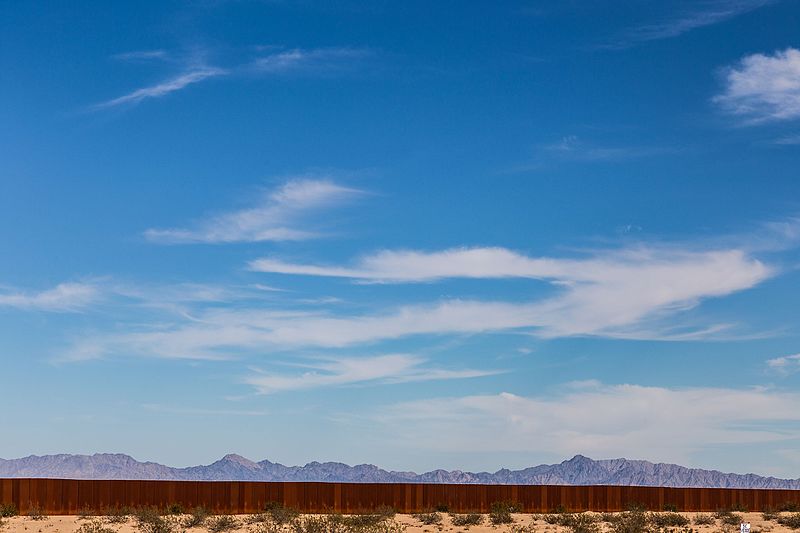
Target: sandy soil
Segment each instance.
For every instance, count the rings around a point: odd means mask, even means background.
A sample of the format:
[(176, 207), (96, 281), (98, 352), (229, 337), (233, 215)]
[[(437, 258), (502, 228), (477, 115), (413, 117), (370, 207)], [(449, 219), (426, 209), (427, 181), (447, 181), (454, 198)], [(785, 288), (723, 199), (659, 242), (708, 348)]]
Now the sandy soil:
[[(484, 525), (467, 527), (453, 527), (449, 515), (443, 512), (441, 525), (425, 526), (411, 515), (397, 515), (394, 521), (406, 527), (406, 533), (468, 532), (473, 533), (495, 533), (508, 532), (513, 530), (522, 531), (522, 527), (528, 526), (525, 532), (548, 533), (572, 533), (564, 527), (547, 524), (540, 515), (522, 514), (513, 514), (514, 525), (506, 525), (492, 526), (484, 516)], [(98, 523), (102, 521), (104, 526), (118, 533), (141, 533), (133, 519), (123, 524), (110, 524), (101, 518), (95, 519), (80, 518), (75, 516), (55, 516), (37, 520), (27, 517), (19, 517), (5, 518), (0, 526), (1, 533), (77, 533), (81, 526), (91, 522)], [(745, 520), (751, 523), (751, 533), (781, 533), (798, 532), (773, 521), (765, 521), (760, 513), (743, 513)], [(738, 533), (739, 528), (735, 526), (726, 526), (717, 521), (714, 525), (697, 526), (693, 524), (688, 527), (698, 533)], [(257, 527), (245, 524), (245, 516), (238, 516), (241, 525), (236, 531), (240, 533), (258, 533)], [(188, 533), (209, 533), (205, 528), (193, 528), (184, 531)], [(610, 531), (608, 524), (601, 524), (601, 532)], [(682, 513), (692, 520), (696, 513)], [(672, 528), (675, 533), (686, 531), (679, 528)]]

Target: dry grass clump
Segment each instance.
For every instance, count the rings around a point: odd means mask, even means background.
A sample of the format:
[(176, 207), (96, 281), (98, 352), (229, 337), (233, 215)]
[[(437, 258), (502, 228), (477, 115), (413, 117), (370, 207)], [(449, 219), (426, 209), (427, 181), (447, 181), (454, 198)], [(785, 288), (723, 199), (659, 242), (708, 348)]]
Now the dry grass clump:
[(133, 514), (135, 518), (137, 527), (141, 533), (176, 533), (179, 525), (176, 519), (173, 517), (166, 518), (161, 515), (157, 508), (153, 507), (141, 507), (134, 510)]
[(32, 504), (29, 508), (27, 515), (29, 519), (38, 521), (45, 520), (48, 518), (44, 513), (41, 507), (37, 504)]
[(762, 519), (766, 521), (772, 521), (777, 520), (780, 516), (779, 512), (775, 509), (768, 506), (763, 509), (762, 514)]
[(199, 506), (192, 509), (188, 515), (184, 518), (183, 523), (184, 528), (202, 527), (209, 516), (209, 512), (204, 508)]
[[(290, 525), (292, 533), (402, 533), (406, 528), (395, 522), (392, 516), (385, 511), (381, 514), (359, 515), (344, 515), (336, 514), (317, 516), (310, 515), (295, 519)], [(266, 524), (263, 524), (258, 533), (273, 533), (277, 530)]]
[(689, 519), (682, 515), (675, 512), (666, 512), (664, 513), (651, 513), (648, 517), (648, 521), (653, 525), (660, 528), (671, 527), (683, 527), (688, 526), (690, 522)]
[(619, 514), (615, 520), (610, 525), (610, 530), (614, 533), (643, 533), (648, 530), (649, 522), (648, 514), (639, 509), (629, 511)]
[(512, 524), (509, 529), (509, 533), (535, 533), (535, 528), (532, 524), (526, 525)]
[(711, 525), (715, 524), (715, 519), (713, 515), (706, 513), (699, 513), (695, 515), (693, 521), (694, 525)]
[(442, 516), (439, 512), (433, 511), (429, 511), (429, 512), (413, 514), (414, 518), (424, 525), (434, 525), (442, 523)]
[(240, 522), (232, 516), (228, 515), (222, 515), (214, 517), (205, 520), (205, 528), (212, 533), (221, 533), (234, 530), (240, 526)]
[(742, 523), (743, 519), (742, 515), (727, 509), (726, 509), (717, 511), (714, 515), (716, 519), (720, 520), (723, 525), (733, 526), (737, 526)]
[(484, 519), (483, 515), (478, 513), (467, 513), (465, 514), (451, 514), (451, 522), (453, 526), (461, 527), (465, 527), (476, 526), (482, 524)]
[(784, 502), (778, 509), (779, 512), (796, 512), (800, 511), (800, 503), (796, 502)]
[(84, 523), (83, 523), (76, 533), (116, 533), (114, 529), (108, 527), (99, 519), (93, 519), (89, 521)]
[(133, 512), (129, 507), (124, 506), (120, 507), (108, 508), (104, 510), (104, 516), (107, 523), (112, 524), (119, 524), (126, 523), (129, 519)]
[(17, 507), (13, 504), (0, 504), (0, 518), (6, 518), (10, 517), (17, 516), (18, 512)]
[(778, 523), (792, 529), (800, 529), (800, 512), (794, 512), (788, 515), (778, 517)]

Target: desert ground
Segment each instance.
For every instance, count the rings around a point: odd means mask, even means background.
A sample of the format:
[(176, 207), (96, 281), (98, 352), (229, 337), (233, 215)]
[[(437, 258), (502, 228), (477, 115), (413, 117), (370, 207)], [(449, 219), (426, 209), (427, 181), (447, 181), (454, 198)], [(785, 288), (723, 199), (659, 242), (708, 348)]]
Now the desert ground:
[[(739, 513), (716, 516), (710, 513), (608, 513), (580, 513), (555, 515), (525, 514), (511, 514), (512, 523), (492, 524), (489, 515), (481, 515), (479, 525), (454, 525), (453, 520), (457, 515), (433, 512), (420, 515), (397, 514), (372, 522), (358, 519), (348, 521), (348, 517), (325, 515), (302, 515), (291, 517), (281, 524), (282, 518), (275, 519), (267, 514), (226, 517), (213, 516), (205, 517), (199, 526), (194, 524), (190, 515), (112, 517), (108, 516), (17, 516), (2, 518), (1, 533), (265, 533), (399, 533), (403, 531), (410, 533), (464, 532), (475, 533), (650, 533), (734, 533), (739, 531), (739, 520), (751, 523), (751, 533), (779, 533), (796, 531), (800, 526), (800, 513), (774, 513), (770, 516), (759, 513)], [(689, 522), (683, 526), (677, 516), (683, 517)], [(666, 519), (659, 521), (657, 517), (665, 515)], [(434, 522), (426, 525), (423, 521)]]

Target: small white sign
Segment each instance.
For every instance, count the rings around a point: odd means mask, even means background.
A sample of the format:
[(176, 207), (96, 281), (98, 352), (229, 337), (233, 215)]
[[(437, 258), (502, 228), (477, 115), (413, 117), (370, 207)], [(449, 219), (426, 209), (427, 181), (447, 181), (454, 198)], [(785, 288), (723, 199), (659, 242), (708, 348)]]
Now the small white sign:
[(740, 526), (740, 533), (750, 533), (751, 529), (751, 524), (749, 523), (741, 523)]

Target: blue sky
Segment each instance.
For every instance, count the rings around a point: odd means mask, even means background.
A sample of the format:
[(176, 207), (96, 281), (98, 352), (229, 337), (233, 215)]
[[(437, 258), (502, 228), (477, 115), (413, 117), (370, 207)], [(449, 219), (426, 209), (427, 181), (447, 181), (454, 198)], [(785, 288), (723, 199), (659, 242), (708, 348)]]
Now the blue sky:
[(800, 272), (800, 70), (799, 5), (793, 1), (608, 2), (197, 1), (44, 5), (8, 2), (2, 7), (0, 172), (0, 383), (7, 407), (0, 411), (0, 458), (49, 453), (121, 452), (178, 466), (210, 462), (228, 452), (293, 464), (328, 459), (420, 471), (436, 467), (487, 470), (559, 461), (578, 453), (596, 458), (627, 457), (789, 477), (800, 477)]

